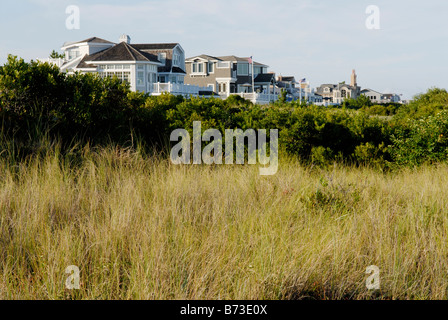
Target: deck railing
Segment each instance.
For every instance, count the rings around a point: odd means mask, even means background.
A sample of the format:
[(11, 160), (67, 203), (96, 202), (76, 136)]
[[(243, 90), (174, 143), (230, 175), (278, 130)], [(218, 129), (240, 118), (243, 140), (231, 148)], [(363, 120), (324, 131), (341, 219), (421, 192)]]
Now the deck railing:
[(212, 93), (212, 88), (208, 87), (203, 87), (192, 85), (188, 85), (176, 83), (153, 83), (151, 90), (151, 94), (157, 95), (164, 92), (171, 93), (175, 95), (197, 95), (201, 92), (208, 92)]

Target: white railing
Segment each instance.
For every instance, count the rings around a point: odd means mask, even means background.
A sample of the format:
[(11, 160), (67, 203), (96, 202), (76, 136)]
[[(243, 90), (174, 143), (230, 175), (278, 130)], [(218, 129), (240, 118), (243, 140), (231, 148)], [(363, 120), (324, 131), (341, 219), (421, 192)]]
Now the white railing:
[[(274, 102), (278, 100), (279, 96), (278, 94), (270, 93), (272, 94), (266, 93), (233, 93), (229, 95), (237, 95), (240, 96), (257, 104), (267, 104), (271, 102)], [(220, 98), (225, 99), (229, 97), (230, 96), (227, 94), (220, 94)]]
[(171, 93), (175, 95), (198, 95), (200, 91), (206, 91), (212, 93), (212, 88), (208, 87), (202, 87), (193, 85), (189, 85), (174, 83), (154, 83), (150, 91), (152, 95), (158, 95), (164, 92)]
[(39, 61), (44, 63), (48, 63), (53, 64), (60, 68), (65, 62), (65, 59), (59, 58), (54, 59), (52, 58), (49, 58), (45, 59), (36, 59)]

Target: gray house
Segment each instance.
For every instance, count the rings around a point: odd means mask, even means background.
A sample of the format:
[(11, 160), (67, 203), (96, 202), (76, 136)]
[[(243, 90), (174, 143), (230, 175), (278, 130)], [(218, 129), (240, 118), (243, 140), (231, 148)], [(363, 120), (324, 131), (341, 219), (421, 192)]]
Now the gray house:
[[(186, 59), (186, 72), (185, 83), (188, 84), (211, 88), (214, 92), (218, 92), (223, 99), (231, 94), (252, 93), (252, 66), (249, 62), (249, 58), (243, 58), (235, 56), (223, 56), (217, 57), (206, 55), (201, 55)], [(273, 94), (273, 89), (275, 85), (275, 74), (266, 72), (269, 66), (253, 61), (254, 85), (254, 92), (262, 94)]]

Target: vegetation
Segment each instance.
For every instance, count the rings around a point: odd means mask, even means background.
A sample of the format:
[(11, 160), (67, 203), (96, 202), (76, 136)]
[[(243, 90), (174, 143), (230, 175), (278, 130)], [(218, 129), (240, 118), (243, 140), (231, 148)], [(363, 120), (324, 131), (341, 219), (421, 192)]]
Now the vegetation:
[[(175, 166), (163, 158), (145, 155), (141, 151), (112, 147), (93, 149), (83, 148), (81, 161), (70, 160), (59, 153), (57, 144), (51, 152), (16, 166), (1, 160), (0, 201), (0, 299), (337, 299), (447, 299), (447, 249), (446, 245), (448, 225), (447, 186), (448, 165), (424, 166), (417, 170), (405, 169), (386, 175), (374, 169), (337, 166), (330, 170), (302, 166), (297, 160), (282, 158), (279, 173), (269, 178), (260, 176), (256, 166)], [(65, 290), (65, 267), (75, 265), (80, 268), (81, 290)], [(376, 265), (380, 268), (381, 291), (366, 290), (366, 267)]]
[(49, 56), (49, 58), (56, 59), (61, 59), (65, 58), (64, 54), (61, 54), (59, 53), (55, 50), (53, 50)]
[[(11, 56), (0, 70), (0, 299), (399, 299), (447, 299), (447, 238), (448, 222), (446, 201), (448, 137), (448, 92), (435, 88), (419, 96), (408, 106), (371, 106), (361, 100), (351, 101), (340, 108), (328, 108), (285, 101), (262, 107), (234, 95), (227, 100), (178, 97), (166, 94), (156, 97), (130, 92), (128, 85), (116, 79), (102, 79), (92, 74), (67, 76), (48, 64), (24, 61)], [(174, 166), (168, 158), (170, 132), (177, 128), (191, 129), (193, 121), (202, 120), (202, 129), (279, 129), (280, 165), (278, 174), (268, 177), (260, 176), (257, 166)], [(75, 264), (81, 269), (81, 289), (65, 290), (65, 268)], [(381, 270), (381, 291), (367, 291), (365, 269), (376, 264)]]

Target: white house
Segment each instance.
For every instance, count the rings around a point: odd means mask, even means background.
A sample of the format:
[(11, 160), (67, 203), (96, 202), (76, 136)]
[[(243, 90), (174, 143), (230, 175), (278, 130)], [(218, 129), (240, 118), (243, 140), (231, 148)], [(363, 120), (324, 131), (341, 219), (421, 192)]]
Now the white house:
[(69, 73), (79, 72), (84, 73), (97, 73), (102, 77), (116, 77), (121, 80), (128, 82), (132, 91), (139, 91), (156, 95), (166, 92), (188, 96), (193, 95), (205, 95), (213, 93), (210, 88), (184, 85), (185, 69), (185, 52), (179, 43), (153, 44), (132, 44), (129, 35), (122, 35), (118, 44), (100, 38), (94, 37), (78, 42), (65, 43), (62, 48), (65, 56), (62, 63), (60, 59), (55, 59), (51, 61), (59, 66), (61, 71)]
[(382, 103), (383, 101), (383, 94), (379, 92), (375, 91), (371, 89), (365, 89), (361, 91), (361, 94), (368, 97), (372, 103)]

